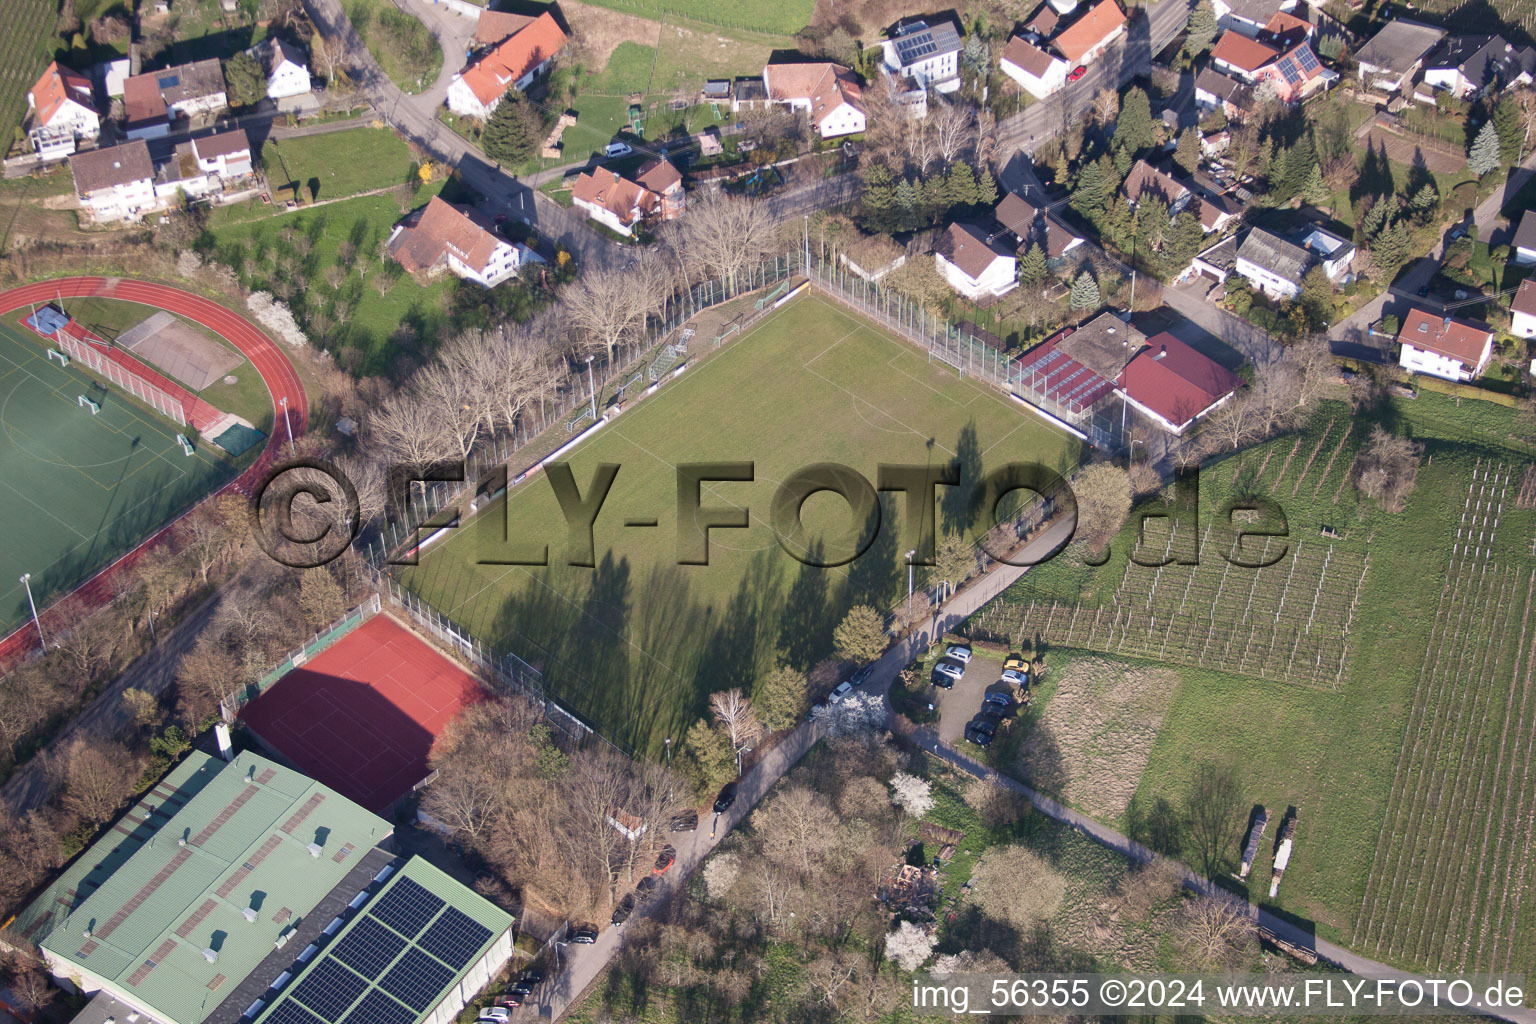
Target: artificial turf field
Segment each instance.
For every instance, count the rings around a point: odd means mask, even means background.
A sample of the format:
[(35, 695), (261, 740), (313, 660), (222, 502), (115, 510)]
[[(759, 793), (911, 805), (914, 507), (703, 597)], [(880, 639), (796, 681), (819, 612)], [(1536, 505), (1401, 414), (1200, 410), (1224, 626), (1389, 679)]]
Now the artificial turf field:
[[(19, 575), (30, 572), (32, 592), (39, 606), (71, 589), (235, 473), (235, 463), (211, 445), (198, 445), (188, 458), (175, 440), (179, 428), (118, 391), (104, 386), (74, 364), (65, 369), (47, 358), (44, 343), (13, 322), (0, 322), (0, 520), (7, 528), (0, 546), (0, 635), (22, 625), (31, 615)], [(77, 402), (82, 393), (101, 405), (96, 416)]]
[[(547, 691), (614, 741), (634, 751), (660, 752), (664, 736), (680, 737), (713, 692), (736, 686), (749, 690), (781, 659), (805, 671), (832, 651), (832, 629), (854, 603), (889, 609), (906, 590), (905, 552), (914, 545), (900, 494), (882, 495), (882, 524), (868, 551), (846, 567), (806, 568), (779, 547), (767, 520), (778, 482), (814, 462), (841, 462), (874, 483), (880, 463), (926, 464), (960, 457), (970, 477), (1013, 461), (1035, 461), (1063, 473), (1079, 462), (1080, 444), (988, 387), (958, 378), (954, 370), (813, 294), (791, 302), (716, 352), (697, 342), (689, 358), (709, 357), (609, 424), (568, 456), (574, 478), (585, 497), (600, 462), (620, 465), (594, 528), (595, 569), (566, 565), (567, 528), (546, 476), (536, 475), (422, 556), (420, 565), (395, 570), (427, 603), (500, 651), (510, 651), (541, 670)], [(678, 564), (678, 463), (753, 461), (754, 481), (705, 483), (700, 504), (748, 509), (749, 528), (711, 530), (709, 565)], [(832, 494), (819, 494), (802, 509), (808, 537), (824, 539), (826, 552), (849, 550), (849, 506)], [(939, 527), (955, 531), (964, 521), (961, 488), (939, 488)], [(513, 558), (549, 544), (549, 567), (478, 564), (485, 560)], [(624, 526), (630, 520), (655, 520), (655, 527)]]

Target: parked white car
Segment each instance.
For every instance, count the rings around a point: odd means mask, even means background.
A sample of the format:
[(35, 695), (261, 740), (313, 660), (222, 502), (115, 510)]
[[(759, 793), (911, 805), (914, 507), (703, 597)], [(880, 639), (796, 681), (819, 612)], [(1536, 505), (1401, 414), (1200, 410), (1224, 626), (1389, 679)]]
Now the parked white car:
[(970, 648), (959, 645), (949, 645), (946, 650), (946, 657), (951, 658), (964, 664), (968, 664), (972, 656), (972, 652)]

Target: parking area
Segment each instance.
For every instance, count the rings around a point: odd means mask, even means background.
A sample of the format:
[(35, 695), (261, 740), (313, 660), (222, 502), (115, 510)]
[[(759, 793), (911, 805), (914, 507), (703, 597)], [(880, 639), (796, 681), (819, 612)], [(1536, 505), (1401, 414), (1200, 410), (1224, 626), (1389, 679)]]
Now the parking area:
[[(978, 714), (988, 694), (998, 692), (1012, 694), (1012, 688), (1000, 680), (1003, 664), (1003, 655), (977, 650), (973, 655), (962, 678), (949, 690), (934, 688), (936, 710), (939, 716), (938, 729), (940, 741), (945, 744), (959, 747), (963, 744), (966, 725)], [(935, 655), (925, 661), (923, 679), (930, 679), (933, 664), (940, 659)], [(1010, 718), (1016, 713), (1016, 709), (1010, 712)]]

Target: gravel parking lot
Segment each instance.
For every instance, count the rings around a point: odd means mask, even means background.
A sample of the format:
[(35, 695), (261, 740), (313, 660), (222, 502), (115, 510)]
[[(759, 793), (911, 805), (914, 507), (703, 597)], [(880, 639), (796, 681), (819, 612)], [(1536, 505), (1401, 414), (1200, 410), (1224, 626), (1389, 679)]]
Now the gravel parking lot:
[[(974, 653), (962, 679), (950, 690), (935, 690), (937, 697), (935, 704), (940, 717), (938, 727), (940, 742), (958, 747), (965, 742), (963, 738), (966, 725), (977, 715), (987, 694), (991, 692), (1008, 692), (1010, 688), (1001, 682), (1002, 657), (978, 651)], [(930, 674), (932, 661), (927, 665)]]

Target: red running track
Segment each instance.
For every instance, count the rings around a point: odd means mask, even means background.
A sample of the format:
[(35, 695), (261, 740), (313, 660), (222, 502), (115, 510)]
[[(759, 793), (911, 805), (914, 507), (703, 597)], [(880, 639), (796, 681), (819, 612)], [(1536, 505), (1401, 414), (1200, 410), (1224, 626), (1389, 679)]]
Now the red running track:
[[(307, 427), (307, 397), (296, 371), (277, 345), (248, 320), (220, 304), (181, 289), (163, 285), (101, 277), (71, 277), (30, 284), (0, 292), (0, 316), (32, 304), (40, 305), (60, 298), (95, 297), (137, 302), (176, 314), (208, 328), (235, 346), (253, 365), (262, 378), (273, 401), (273, 429), (260, 456), (245, 472), (209, 497), (233, 491), (246, 495), (286, 447), (288, 431), (297, 439)], [(73, 597), (91, 607), (103, 604), (111, 597), (111, 579), (168, 538), (173, 521), (109, 564), (41, 613), (45, 630), (58, 631), (68, 625), (59, 605)], [(29, 623), (0, 640), (0, 666), (6, 665), (37, 647), (37, 633)], [(286, 429), (281, 423), (286, 398)]]
[(384, 814), (426, 776), (432, 744), (462, 709), (485, 698), (473, 676), (385, 614), (377, 614), (308, 662), (289, 672), (241, 711), (241, 719), (258, 736), (307, 775), (374, 812)]

